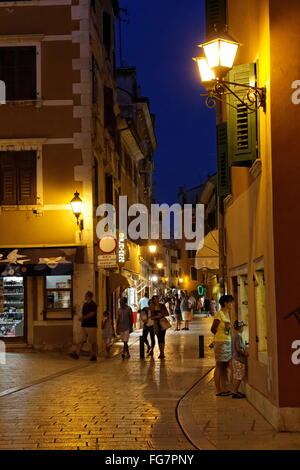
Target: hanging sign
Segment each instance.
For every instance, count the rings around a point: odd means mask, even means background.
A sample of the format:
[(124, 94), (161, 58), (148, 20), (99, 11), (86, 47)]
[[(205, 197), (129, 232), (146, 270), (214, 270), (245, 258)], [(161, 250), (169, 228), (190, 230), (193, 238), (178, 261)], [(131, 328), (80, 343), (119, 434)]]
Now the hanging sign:
[(109, 255), (98, 255), (97, 263), (97, 267), (103, 269), (113, 268), (117, 268), (117, 258), (116, 254), (111, 254)]
[(125, 263), (126, 259), (125, 252), (125, 237), (124, 233), (120, 232), (119, 234), (118, 245), (118, 263), (123, 264), (121, 263)]

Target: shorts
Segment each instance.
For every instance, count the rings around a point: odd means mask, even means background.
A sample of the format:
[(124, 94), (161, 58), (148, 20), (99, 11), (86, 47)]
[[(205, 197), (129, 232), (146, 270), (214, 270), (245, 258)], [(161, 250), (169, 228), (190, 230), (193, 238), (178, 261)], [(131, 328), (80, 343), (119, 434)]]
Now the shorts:
[(125, 330), (127, 331), (120, 332), (120, 336), (122, 341), (127, 343), (129, 340), (129, 336), (130, 334), (129, 330)]
[(88, 339), (89, 344), (93, 344), (97, 343), (97, 328), (95, 327), (82, 327), (82, 331), (84, 339), (84, 340)]
[(192, 321), (193, 315), (191, 311), (183, 311), (182, 314), (182, 320), (185, 321)]
[(234, 380), (243, 380), (245, 376), (245, 371), (246, 369), (245, 364), (233, 359), (232, 363), (233, 377)]
[(225, 342), (216, 342), (215, 340), (214, 344), (214, 348), (215, 358), (216, 362), (229, 362), (232, 358), (232, 348), (231, 341)]

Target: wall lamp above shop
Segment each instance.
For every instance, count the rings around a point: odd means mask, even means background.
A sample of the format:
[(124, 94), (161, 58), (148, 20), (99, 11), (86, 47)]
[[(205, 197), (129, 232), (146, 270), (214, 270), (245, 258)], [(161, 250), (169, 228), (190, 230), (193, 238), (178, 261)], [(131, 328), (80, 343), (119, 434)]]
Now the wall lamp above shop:
[[(198, 66), (201, 80), (207, 91), (207, 93), (200, 95), (206, 97), (206, 106), (211, 109), (215, 108), (218, 101), (225, 103), (236, 108), (242, 106), (247, 109), (247, 113), (254, 113), (261, 107), (266, 113), (266, 88), (257, 87), (255, 83), (241, 83), (233, 81), (227, 81), (225, 78), (233, 67), (238, 49), (241, 44), (235, 40), (225, 32), (219, 34), (216, 27), (215, 38), (198, 46), (203, 49), (203, 55), (194, 59)], [(236, 98), (237, 106), (234, 106), (225, 99), (231, 94)]]
[(82, 206), (83, 202), (79, 195), (78, 191), (76, 191), (73, 198), (70, 202), (73, 213), (75, 215), (77, 224), (79, 227), (79, 228), (81, 232), (84, 228), (84, 222), (82, 218), (80, 218), (82, 214)]
[(149, 248), (149, 252), (152, 254), (155, 254), (157, 250), (157, 245), (151, 244), (153, 245), (149, 245), (148, 250)]

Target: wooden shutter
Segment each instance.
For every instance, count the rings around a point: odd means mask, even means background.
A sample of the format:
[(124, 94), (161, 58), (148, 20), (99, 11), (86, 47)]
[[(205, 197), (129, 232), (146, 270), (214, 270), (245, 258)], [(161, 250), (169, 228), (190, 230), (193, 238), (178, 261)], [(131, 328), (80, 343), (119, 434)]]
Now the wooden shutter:
[(227, 22), (227, 0), (206, 0), (206, 39), (209, 40), (216, 36), (216, 29), (219, 33), (224, 32)]
[[(248, 114), (246, 106), (239, 102), (239, 100), (232, 95), (229, 95), (229, 103), (233, 106), (228, 106), (228, 129), (229, 151), (229, 157), (230, 165), (235, 166), (251, 166), (253, 161), (257, 158), (257, 113)], [(229, 81), (248, 85), (257, 83), (256, 82), (255, 64), (247, 64), (243, 65), (235, 66), (229, 74)], [(242, 91), (243, 88), (236, 86), (230, 86), (235, 92)]]
[(217, 149), (218, 171), (218, 192), (219, 196), (226, 196), (231, 194), (231, 177), (229, 164), (228, 157), (228, 148), (227, 127), (227, 123), (217, 125)]
[(16, 82), (16, 86), (17, 100), (35, 100), (37, 96), (36, 75), (36, 47), (21, 47), (17, 48), (17, 54), (16, 75), (17, 73)]
[(6, 97), (7, 101), (24, 100), (32, 100), (36, 99), (36, 47), (0, 47), (0, 79), (4, 81), (6, 85)]
[(1, 205), (17, 205), (17, 171), (14, 152), (0, 152), (0, 191)]
[(36, 204), (36, 151), (25, 151), (23, 152), (17, 152), (18, 180), (18, 204), (23, 205)]

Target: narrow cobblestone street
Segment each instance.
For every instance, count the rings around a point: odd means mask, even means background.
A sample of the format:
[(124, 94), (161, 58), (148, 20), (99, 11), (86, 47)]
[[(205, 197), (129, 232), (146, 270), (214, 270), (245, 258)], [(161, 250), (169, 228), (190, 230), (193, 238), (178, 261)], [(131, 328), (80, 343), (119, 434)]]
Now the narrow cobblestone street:
[[(17, 360), (9, 355), (7, 369), (10, 361), (15, 361), (15, 373), (18, 371), (16, 360), (23, 371), (21, 376), (15, 378), (8, 376), (13, 385), (21, 388), (22, 382), (28, 386), (32, 380), (36, 383), (24, 389), (5, 395), (3, 384), (7, 390), (12, 388), (2, 374), (2, 396), (0, 400), (1, 423), (0, 428), (0, 449), (175, 449), (194, 449), (185, 437), (176, 419), (176, 406), (178, 401), (196, 381), (211, 369), (214, 362), (210, 359), (198, 359), (198, 344), (199, 324), (195, 323), (189, 332), (168, 332), (166, 355), (166, 360), (151, 359), (139, 360), (138, 338), (133, 336), (132, 355), (131, 360), (123, 361), (119, 356), (90, 365), (86, 357), (75, 363), (67, 358), (63, 360), (56, 355), (29, 354), (17, 355)], [(204, 323), (201, 327), (202, 332), (207, 331), (208, 323)], [(88, 366), (70, 372), (76, 366)], [(46, 379), (49, 374), (62, 375)]]
[[(6, 366), (1, 365), (0, 396), (0, 449), (90, 450), (161, 450), (228, 449), (300, 449), (300, 433), (278, 433), (247, 401), (216, 397), (212, 378), (214, 362), (211, 350), (207, 348), (210, 338), (209, 330), (211, 319), (203, 319), (192, 322), (190, 332), (168, 331), (165, 361), (157, 360), (157, 350), (154, 359), (139, 360), (139, 333), (131, 335), (131, 360), (122, 360), (120, 356), (120, 344), (114, 346), (114, 357), (107, 360), (101, 357), (97, 364), (91, 364), (85, 355), (78, 362), (57, 353), (9, 353)], [(198, 334), (205, 334), (206, 359), (198, 359)]]

